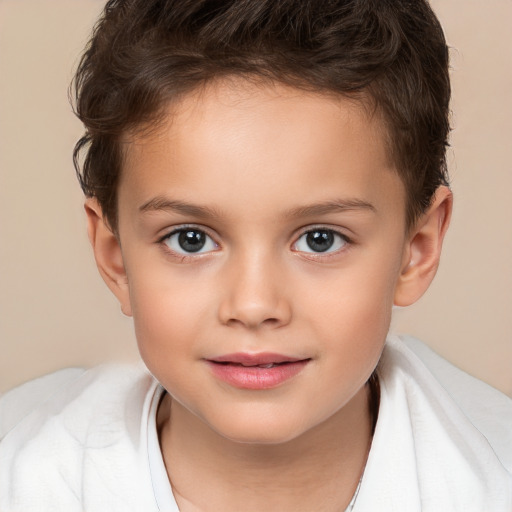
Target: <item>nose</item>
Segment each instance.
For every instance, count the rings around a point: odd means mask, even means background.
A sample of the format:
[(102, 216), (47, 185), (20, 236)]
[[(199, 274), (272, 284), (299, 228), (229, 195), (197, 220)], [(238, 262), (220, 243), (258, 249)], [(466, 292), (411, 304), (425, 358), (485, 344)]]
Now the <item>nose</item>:
[(229, 326), (238, 326), (250, 329), (271, 328), (276, 328), (284, 326), (290, 322), (292, 315), (291, 303), (288, 298), (283, 274), (270, 256), (253, 255), (248, 257), (241, 257), (235, 262), (231, 262), (228, 276), (224, 275), (222, 285), (222, 299), (219, 306), (219, 319), (222, 324)]

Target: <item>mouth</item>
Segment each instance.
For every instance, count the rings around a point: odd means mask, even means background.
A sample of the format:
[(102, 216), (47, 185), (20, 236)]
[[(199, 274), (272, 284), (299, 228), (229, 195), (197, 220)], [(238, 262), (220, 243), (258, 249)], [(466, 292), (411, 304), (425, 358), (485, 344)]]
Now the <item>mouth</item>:
[(264, 364), (259, 364), (253, 365), (240, 363), (230, 362), (218, 362), (212, 361), (215, 363), (223, 365), (230, 365), (241, 366), (247, 368), (262, 368), (266, 369), (273, 368), (279, 365), (290, 364), (291, 362), (272, 363)]
[(292, 357), (276, 353), (264, 352), (266, 353), (249, 354), (251, 353), (238, 353), (228, 354), (210, 359), (208, 360), (212, 362), (222, 364), (229, 364), (240, 365), (246, 367), (250, 367), (254, 366), (265, 367), (268, 365), (277, 365), (307, 360), (302, 358)]
[(302, 359), (273, 353), (264, 353), (256, 354), (239, 353), (230, 354), (206, 360), (214, 376), (223, 381), (235, 387), (245, 389), (268, 389), (276, 387), (282, 384), (298, 374), (307, 366), (311, 358)]

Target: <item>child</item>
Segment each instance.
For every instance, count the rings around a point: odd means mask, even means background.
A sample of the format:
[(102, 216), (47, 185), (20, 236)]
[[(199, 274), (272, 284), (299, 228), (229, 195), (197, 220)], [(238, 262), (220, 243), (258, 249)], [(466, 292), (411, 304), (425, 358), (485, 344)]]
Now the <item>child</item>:
[(88, 229), (99, 271), (127, 315), (133, 316), (140, 352), (150, 374), (140, 368), (106, 366), (87, 371), (68, 369), (32, 382), (6, 394), (0, 402), (0, 510), (11, 511), (261, 511), (512, 511), (512, 404), (508, 398), (448, 365), (416, 341), (387, 337), (392, 305), (409, 306), (425, 292), (435, 274), (453, 203), (445, 170), (449, 93), (447, 49), (439, 23), (423, 1), (294, 1), (110, 0), (76, 75), (77, 111), (87, 134), (76, 144), (75, 157), (86, 202)]

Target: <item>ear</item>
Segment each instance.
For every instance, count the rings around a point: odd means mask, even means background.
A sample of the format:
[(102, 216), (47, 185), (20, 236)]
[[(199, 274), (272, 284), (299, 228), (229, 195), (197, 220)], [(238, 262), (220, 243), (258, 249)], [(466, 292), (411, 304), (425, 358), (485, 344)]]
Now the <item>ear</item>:
[(95, 198), (88, 198), (84, 205), (87, 217), (87, 227), (89, 239), (93, 248), (95, 258), (98, 269), (104, 281), (120, 302), (122, 312), (128, 316), (132, 315), (129, 292), (128, 281), (126, 273), (120, 244), (118, 239), (109, 226), (107, 220), (104, 218), (102, 210), (98, 202)]
[(453, 195), (447, 186), (441, 186), (437, 189), (432, 205), (419, 219), (409, 234), (405, 245), (401, 271), (395, 291), (394, 304), (398, 306), (407, 306), (414, 303), (425, 293), (436, 274), (440, 258), (443, 240), (450, 221), (453, 202)]

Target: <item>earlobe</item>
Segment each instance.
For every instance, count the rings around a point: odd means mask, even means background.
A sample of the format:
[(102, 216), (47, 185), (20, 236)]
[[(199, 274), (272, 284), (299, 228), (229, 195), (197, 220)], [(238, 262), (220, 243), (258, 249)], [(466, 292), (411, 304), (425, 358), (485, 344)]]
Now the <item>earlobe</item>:
[(95, 258), (98, 269), (104, 281), (120, 302), (122, 312), (128, 316), (132, 315), (130, 302), (128, 282), (121, 249), (118, 239), (109, 226), (103, 215), (101, 207), (95, 198), (88, 198), (85, 202), (84, 206), (87, 217), (87, 228), (89, 239), (93, 248)]
[(439, 264), (443, 240), (450, 222), (453, 200), (452, 194), (448, 187), (442, 186), (437, 189), (432, 206), (420, 217), (408, 237), (404, 250), (401, 272), (398, 279), (395, 291), (394, 304), (398, 306), (407, 306), (417, 301), (427, 290), (435, 275)]

